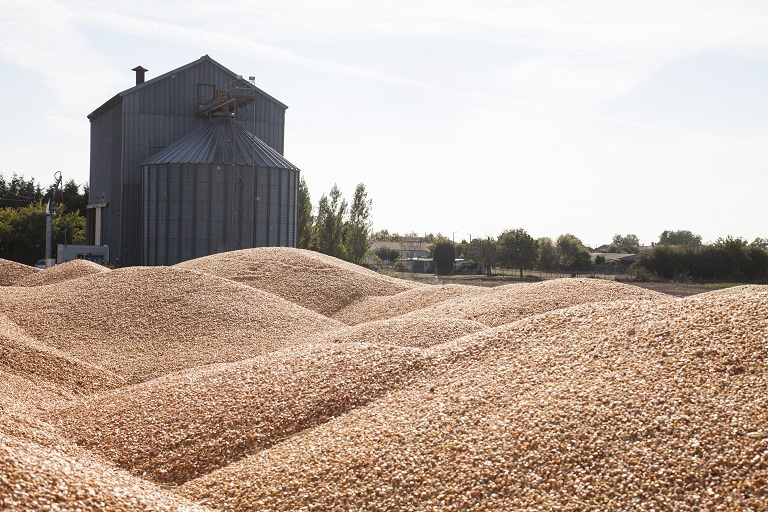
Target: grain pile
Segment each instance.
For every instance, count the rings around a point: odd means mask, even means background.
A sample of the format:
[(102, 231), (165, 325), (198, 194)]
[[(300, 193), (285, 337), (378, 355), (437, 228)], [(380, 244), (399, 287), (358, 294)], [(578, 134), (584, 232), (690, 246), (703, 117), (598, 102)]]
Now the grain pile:
[(35, 272), (13, 282), (13, 286), (37, 286), (53, 284), (99, 273), (109, 272), (108, 268), (102, 265), (86, 260), (75, 259), (49, 268), (39, 272)]
[(426, 317), (443, 317), (472, 320), (491, 326), (498, 326), (522, 319), (528, 316), (581, 304), (595, 302), (607, 302), (627, 299), (638, 300), (645, 298), (656, 300), (672, 300), (661, 293), (611, 281), (596, 279), (557, 279), (535, 283), (513, 284), (490, 289), (487, 293), (477, 296), (461, 297), (450, 299), (426, 308), (408, 313), (407, 316)]
[(186, 371), (69, 405), (51, 416), (52, 423), (80, 445), (95, 451), (135, 474), (157, 482), (181, 483), (242, 459), (299, 432), (324, 423), (355, 408), (363, 406), (391, 390), (403, 387), (422, 374), (427, 359), (418, 350), (362, 344), (344, 345), (320, 344), (292, 347), (249, 360)]
[(483, 349), (445, 369), (445, 373), (401, 391), (234, 464), (185, 484), (180, 490), (188, 496), (225, 509), (249, 508), (280, 510), (343, 508), (377, 510), (412, 509), (454, 510), (476, 508), (499, 510), (542, 509), (652, 510), (764, 509), (768, 499), (768, 287), (745, 287), (741, 290), (672, 301), (638, 300), (585, 304), (536, 316), (454, 341), (456, 349), (473, 345)]
[[(350, 270), (334, 259), (283, 248), (288, 266), (272, 274), (279, 251), (240, 251), (227, 256), (250, 263), (231, 273), (227, 257), (200, 260), (175, 267), (122, 269), (36, 287), (0, 286), (0, 509), (155, 510), (195, 509), (197, 503), (215, 510), (366, 510), (675, 509), (766, 509), (768, 486), (768, 286), (741, 287), (679, 299), (612, 282), (574, 279), (479, 290), (400, 283)], [(284, 286), (283, 295), (356, 325), (346, 325), (267, 292)]]
[(411, 318), (394, 318), (365, 323), (329, 332), (318, 337), (318, 341), (338, 343), (353, 343), (357, 342), (425, 348), (444, 343), (474, 332), (489, 328), (478, 322), (467, 320), (460, 320), (449, 318)]
[(78, 360), (66, 353), (43, 345), (29, 335), (4, 315), (0, 313), (0, 373), (3, 377), (0, 386), (0, 402), (7, 406), (48, 400), (50, 394), (61, 397), (112, 389), (125, 385), (125, 380), (102, 368), (98, 368)]
[(64, 352), (81, 361), (104, 368), (134, 383), (179, 370), (212, 363), (241, 360), (297, 342), (317, 333), (344, 325), (265, 292), (224, 279), (169, 267), (133, 267), (98, 274), (56, 284), (53, 291), (52, 286), (0, 288), (0, 311), (41, 343)]
[(43, 446), (25, 439), (6, 435), (0, 431), (0, 510), (15, 510), (127, 511), (146, 510), (160, 511), (183, 510), (208, 510), (158, 487), (100, 462), (83, 450), (61, 448), (63, 444)]
[(287, 300), (327, 316), (332, 315), (349, 304), (363, 297), (378, 295), (393, 295), (402, 291), (423, 286), (417, 283), (388, 277), (347, 262), (312, 251), (277, 247), (265, 247), (218, 254), (180, 263), (176, 267), (208, 274), (240, 282), (282, 297)]
[(0, 258), (0, 286), (9, 286), (14, 285), (15, 282), (26, 277), (40, 272), (40, 269), (31, 266)]
[(444, 285), (423, 286), (388, 296), (371, 296), (362, 298), (335, 313), (333, 318), (349, 325), (355, 325), (366, 322), (386, 319), (431, 306), (450, 299), (474, 297), (487, 293), (490, 289), (483, 287), (451, 284)]

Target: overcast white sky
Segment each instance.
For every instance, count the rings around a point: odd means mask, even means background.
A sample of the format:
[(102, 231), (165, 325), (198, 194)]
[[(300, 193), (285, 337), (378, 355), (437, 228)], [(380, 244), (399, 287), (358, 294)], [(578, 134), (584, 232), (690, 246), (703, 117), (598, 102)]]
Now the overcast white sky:
[(3, 122), (0, 126), (0, 171), (7, 179), (14, 172), (49, 185), (56, 170), (82, 184), (89, 176), (89, 112), (134, 83), (133, 66), (145, 66), (148, 80), (207, 54), (236, 73), (256, 77), (256, 85), (287, 105), (285, 157), (302, 169), (314, 203), (336, 183), (350, 200), (356, 184), (363, 181), (373, 202), (374, 230), (441, 232), (450, 238), (497, 236), (502, 230), (522, 227), (535, 237), (573, 233), (588, 245), (608, 244), (614, 234), (635, 234), (647, 245), (666, 229), (689, 229), (710, 242), (721, 236), (768, 237), (768, 3), (764, 0), (561, 0), (407, 0), (384, 1), (232, 0), (222, 3), (206, 1), (0, 0), (0, 69)]

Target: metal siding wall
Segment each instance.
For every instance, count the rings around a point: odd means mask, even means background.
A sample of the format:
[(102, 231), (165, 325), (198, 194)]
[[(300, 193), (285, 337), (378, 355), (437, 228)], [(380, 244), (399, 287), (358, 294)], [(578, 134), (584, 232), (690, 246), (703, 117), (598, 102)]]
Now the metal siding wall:
[(279, 175), (276, 169), (268, 168), (269, 180), (269, 246), (279, 246), (279, 217), (280, 213), (279, 208)]
[(255, 246), (268, 246), (268, 241), (267, 237), (268, 231), (268, 226), (267, 222), (269, 201), (268, 203), (268, 191), (267, 186), (268, 178), (267, 174), (268, 170), (261, 167), (257, 169), (257, 176), (256, 193), (257, 197), (256, 204), (256, 235)]
[(89, 179), (89, 203), (100, 203), (105, 202), (110, 205), (102, 211), (102, 244), (111, 246), (113, 260), (120, 257), (119, 249), (121, 245), (121, 227), (119, 213), (121, 206), (121, 147), (119, 142), (122, 136), (121, 111), (122, 104), (118, 104), (91, 122), (91, 155)]
[(224, 243), (225, 230), (225, 191), (226, 171), (219, 165), (212, 166), (210, 178), (211, 178), (208, 198), (210, 213), (210, 250), (213, 254), (227, 250)]
[(149, 178), (150, 174), (148, 166), (142, 170), (142, 178), (143, 188), (142, 186), (143, 202), (144, 207), (142, 220), (143, 228), (143, 262), (150, 265), (149, 243), (148, 242), (153, 235), (153, 230), (150, 222), (150, 218), (154, 218), (153, 208), (157, 206), (154, 202), (150, 201), (150, 192), (151, 188)]
[(194, 202), (195, 206), (194, 219), (195, 229), (194, 258), (201, 257), (210, 254), (210, 239), (211, 235), (210, 212), (210, 206), (211, 202), (209, 197), (210, 191), (209, 183), (211, 170), (209, 165), (197, 164), (195, 171), (195, 197)]
[(280, 170), (280, 238), (280, 245), (287, 247), (291, 246), (289, 235), (290, 217), (289, 213), (290, 211), (290, 180), (289, 171)]
[[(232, 165), (228, 167), (186, 164), (164, 164), (143, 167), (144, 185), (144, 261), (150, 265), (170, 265), (193, 258), (235, 249), (271, 245), (295, 246), (296, 230), (296, 202), (298, 171), (291, 170), (244, 167), (238, 169), (242, 182), (240, 187)], [(242, 195), (242, 216), (235, 213), (235, 195)]]
[(180, 246), (179, 242), (180, 226), (180, 210), (181, 206), (180, 189), (180, 175), (181, 173), (179, 164), (170, 164), (168, 170), (168, 189), (167, 196), (168, 212), (167, 245), (167, 257), (164, 264), (168, 264), (171, 261), (178, 261)]
[(284, 138), (285, 108), (266, 97), (257, 95), (253, 104), (246, 108), (242, 109), (237, 118), (248, 130), (253, 132), (256, 136), (281, 154), (283, 154), (284, 146)]
[(288, 173), (290, 177), (289, 188), (289, 217), (287, 220), (287, 224), (289, 229), (288, 236), (288, 246), (293, 247), (297, 247), (297, 236), (296, 232), (297, 218), (297, 203), (296, 199), (297, 193), (297, 181), (298, 171), (290, 170)]
[(195, 212), (195, 171), (194, 164), (187, 164), (182, 167), (181, 180), (181, 237), (180, 241), (181, 247), (179, 262), (188, 260), (194, 258), (194, 246), (196, 233)]
[(158, 165), (156, 202), (157, 200), (157, 238), (155, 243), (156, 247), (156, 264), (161, 265), (167, 260), (168, 219), (168, 165)]

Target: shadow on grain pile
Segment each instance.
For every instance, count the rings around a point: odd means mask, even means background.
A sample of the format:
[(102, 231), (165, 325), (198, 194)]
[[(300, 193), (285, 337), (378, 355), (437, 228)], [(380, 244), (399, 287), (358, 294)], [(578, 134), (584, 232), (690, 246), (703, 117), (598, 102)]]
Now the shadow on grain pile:
[(303, 430), (319, 425), (410, 383), (422, 375), (427, 359), (417, 350), (391, 346), (318, 344), (291, 347), (248, 360), (185, 371), (75, 403), (51, 415), (51, 422), (82, 446), (89, 448), (133, 473), (158, 482), (182, 483), (253, 454)]
[(397, 317), (384, 320), (372, 321), (338, 329), (318, 336), (318, 342), (347, 343), (362, 342), (383, 345), (392, 345), (425, 348), (441, 344), (484, 329), (489, 328), (478, 322), (467, 320), (458, 320), (450, 318), (428, 318), (418, 317), (402, 318)]
[(283, 347), (308, 336), (344, 325), (266, 292), (224, 279), (170, 267), (132, 267), (80, 278), (50, 286), (0, 288), (0, 311), (38, 341), (92, 365), (103, 367), (133, 382), (143, 381), (175, 371), (212, 363), (240, 360)]
[(450, 299), (480, 296), (488, 292), (488, 288), (476, 286), (451, 284), (445, 285), (422, 286), (389, 296), (374, 296), (364, 297), (354, 302), (333, 314), (333, 318), (349, 325), (354, 325), (373, 321), (384, 320), (437, 304)]
[(272, 293), (292, 302), (327, 316), (331, 316), (336, 312), (354, 301), (364, 297), (382, 295), (391, 295), (425, 285), (382, 275), (354, 264), (312, 251), (280, 247), (265, 247), (228, 252), (209, 256), (177, 264), (177, 268), (191, 270), (232, 280)]
[(48, 285), (92, 275), (109, 272), (111, 270), (106, 267), (90, 261), (77, 259), (50, 267), (39, 272), (35, 272), (15, 281), (12, 286), (22, 286), (26, 287)]
[(126, 383), (124, 379), (104, 369), (83, 362), (62, 351), (46, 346), (30, 336), (22, 329), (0, 312), (0, 394), (0, 404), (5, 410), (30, 405), (40, 406), (47, 402), (65, 398), (73, 398), (78, 395), (118, 388)]
[(0, 430), (0, 459), (2, 463), (2, 477), (0, 483), (0, 507), (5, 510), (26, 510), (129, 511), (142, 510), (165, 511), (210, 510), (149, 482), (142, 480), (99, 460), (87, 452), (60, 439), (46, 446), (22, 437), (8, 435)]
[(556, 279), (534, 283), (526, 283), (507, 285), (491, 289), (486, 293), (477, 296), (461, 297), (445, 300), (437, 304), (405, 314), (404, 317), (442, 317), (458, 319), (473, 320), (492, 327), (502, 325), (544, 312), (565, 308), (575, 305), (596, 302), (608, 302), (626, 299), (637, 300), (647, 299), (654, 300), (674, 300), (668, 295), (612, 281), (596, 279)]
[(37, 419), (27, 411), (9, 410), (4, 404), (0, 406), (0, 510), (47, 511), (51, 510), (74, 511), (120, 511), (153, 510), (164, 511), (211, 510), (195, 504), (180, 496), (118, 468), (89, 451), (78, 447), (49, 424)]
[(192, 499), (230, 509), (246, 506), (287, 511), (304, 507), (384, 510), (412, 508), (465, 509), (481, 503), (487, 509), (508, 510), (541, 507), (545, 509), (628, 509), (761, 508), (768, 498), (768, 287), (744, 287), (677, 300), (634, 300), (585, 304), (550, 312), (465, 337), (433, 350), (445, 353), (452, 348), (472, 356), (454, 361), (444, 372), (224, 468), (184, 484), (179, 490)]

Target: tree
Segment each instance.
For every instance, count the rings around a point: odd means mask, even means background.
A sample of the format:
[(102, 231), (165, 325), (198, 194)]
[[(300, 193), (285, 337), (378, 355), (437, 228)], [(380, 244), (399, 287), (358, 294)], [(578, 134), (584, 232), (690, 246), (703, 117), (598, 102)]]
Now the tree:
[(456, 254), (456, 259), (467, 259), (467, 252), (469, 244), (466, 240), (461, 240), (460, 242), (455, 244)]
[(449, 275), (453, 272), (455, 261), (455, 248), (452, 241), (439, 235), (435, 239), (432, 247), (433, 259), (437, 276), (438, 275)]
[(556, 244), (559, 263), (563, 269), (572, 270), (582, 270), (588, 268), (591, 262), (591, 258), (589, 252), (584, 246), (580, 239), (571, 234), (563, 234), (558, 237)]
[(397, 260), (400, 256), (400, 251), (396, 249), (382, 246), (374, 250), (374, 253), (382, 262), (387, 261), (393, 262)]
[(298, 247), (302, 249), (310, 249), (313, 235), (313, 221), (311, 200), (308, 187), (302, 175), (300, 181), (298, 195)]
[(375, 241), (396, 242), (401, 242), (403, 237), (396, 233), (390, 233), (387, 229), (383, 229), (375, 232), (371, 235), (371, 239)]
[[(45, 248), (46, 222), (46, 207), (41, 201), (18, 208), (0, 208), (0, 258), (11, 260), (31, 265), (44, 256)], [(65, 205), (58, 205), (53, 220), (54, 249), (57, 243), (83, 244), (85, 240), (85, 219), (76, 212), (67, 212)]]
[(81, 186), (70, 180), (66, 182), (61, 190), (56, 190), (54, 185), (49, 186), (44, 192), (39, 184), (33, 178), (28, 181), (14, 173), (9, 183), (0, 174), (0, 207), (8, 207), (17, 208), (33, 204), (50, 197), (57, 204), (63, 204), (69, 212), (85, 217), (88, 201), (89, 189), (87, 183), (82, 186), (84, 192), (80, 192)]
[(749, 260), (748, 245), (746, 240), (736, 237), (728, 236), (725, 238), (718, 238), (714, 245), (722, 250), (727, 254), (729, 274), (729, 277), (737, 279), (744, 276), (749, 265)]
[(485, 269), (487, 277), (491, 277), (492, 267), (497, 263), (497, 243), (495, 239), (491, 237), (488, 237), (484, 239), (476, 238), (471, 241), (467, 248), (467, 255), (470, 259), (483, 266)]
[(639, 253), (639, 238), (633, 234), (624, 235), (616, 234), (612, 240), (612, 250), (608, 252), (624, 253), (635, 254)]
[(693, 234), (691, 231), (685, 230), (674, 231), (666, 230), (659, 236), (659, 245), (680, 245), (696, 247), (702, 245), (702, 240), (700, 235)]
[(768, 250), (756, 246), (750, 245), (747, 250), (749, 261), (745, 269), (745, 275), (746, 279), (764, 281), (768, 280)]
[(768, 239), (759, 237), (757, 237), (752, 241), (750, 245), (751, 247), (755, 247), (759, 249), (768, 250)]
[(556, 269), (558, 265), (558, 261), (557, 250), (555, 245), (551, 238), (547, 237), (542, 237), (537, 240), (540, 252), (539, 261), (539, 269), (545, 271), (551, 271)]
[(0, 177), (0, 208), (10, 207), (17, 208), (33, 204), (43, 199), (43, 193), (39, 184), (36, 184), (33, 177), (30, 181), (26, 181), (23, 176), (18, 176), (15, 172), (8, 183), (1, 174)]
[(57, 191), (54, 185), (49, 186), (46, 192), (46, 198), (53, 198), (55, 202), (63, 204), (69, 212), (75, 212), (84, 217), (86, 216), (88, 200), (88, 184), (84, 185), (84, 191), (81, 195), (80, 186), (70, 179), (64, 185), (60, 191)]
[(518, 269), (522, 278), (524, 270), (533, 268), (538, 259), (538, 243), (522, 228), (503, 231), (498, 240), (498, 248), (499, 262), (507, 268), (514, 269)]
[(349, 213), (349, 219), (346, 225), (346, 254), (349, 261), (360, 265), (370, 249), (370, 231), (371, 223), (370, 218), (371, 214), (372, 200), (368, 199), (364, 183), (359, 183), (356, 188)]
[(343, 235), (344, 221), (347, 211), (348, 203), (341, 197), (341, 193), (335, 183), (330, 192), (330, 196), (322, 195), (318, 206), (318, 212), (315, 221), (314, 233), (315, 237), (313, 247), (319, 252), (335, 257), (343, 259), (345, 255)]

